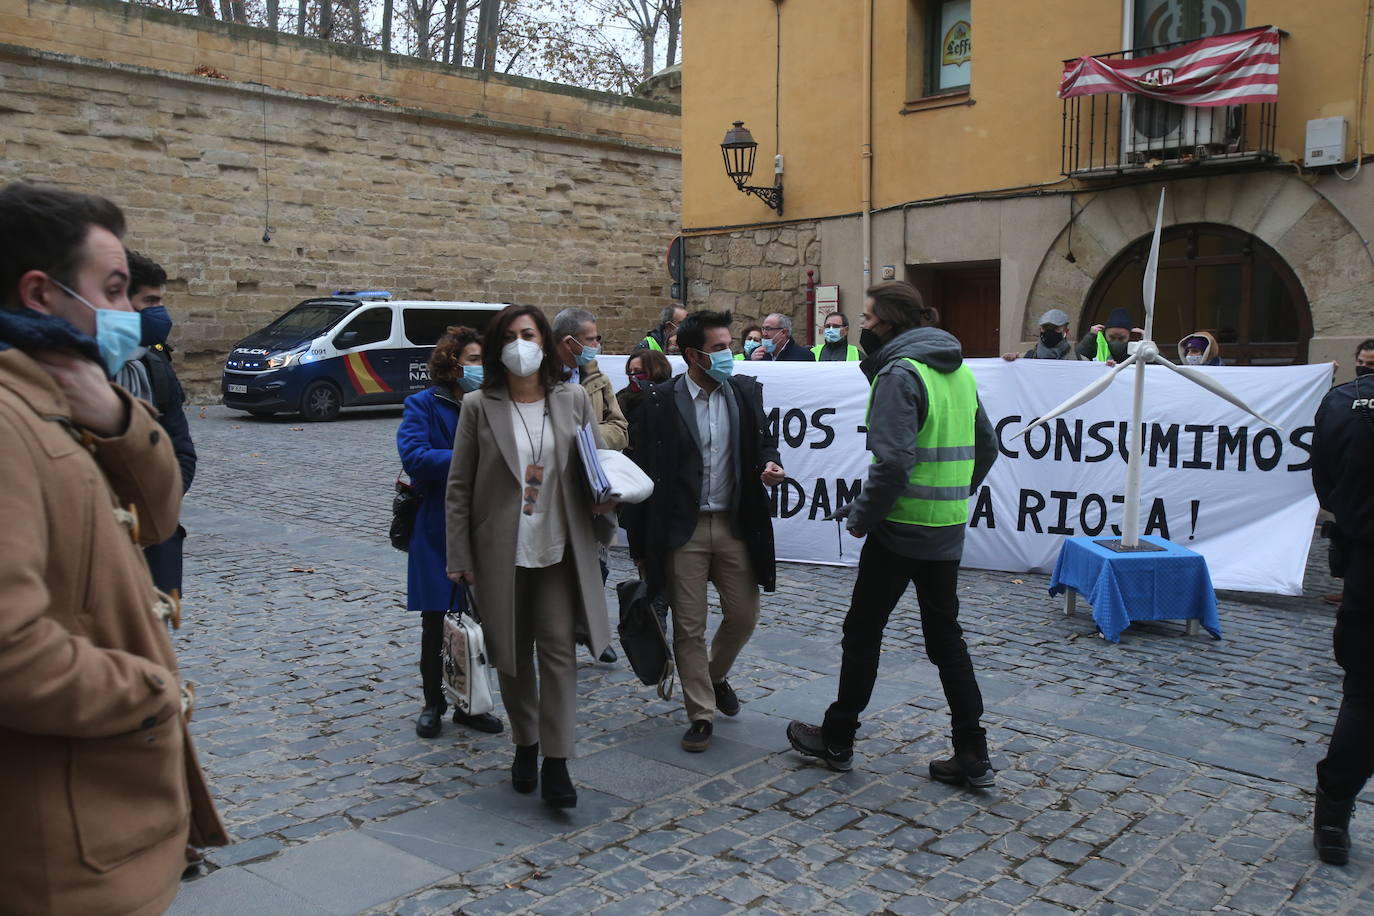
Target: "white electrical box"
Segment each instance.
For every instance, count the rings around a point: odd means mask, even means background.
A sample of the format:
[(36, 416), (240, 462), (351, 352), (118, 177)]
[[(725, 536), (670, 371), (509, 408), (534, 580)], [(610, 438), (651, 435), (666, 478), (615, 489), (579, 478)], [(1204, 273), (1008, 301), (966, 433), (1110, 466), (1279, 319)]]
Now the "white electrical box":
[(1307, 120), (1304, 165), (1308, 167), (1338, 164), (1344, 162), (1347, 130), (1347, 121), (1343, 116)]

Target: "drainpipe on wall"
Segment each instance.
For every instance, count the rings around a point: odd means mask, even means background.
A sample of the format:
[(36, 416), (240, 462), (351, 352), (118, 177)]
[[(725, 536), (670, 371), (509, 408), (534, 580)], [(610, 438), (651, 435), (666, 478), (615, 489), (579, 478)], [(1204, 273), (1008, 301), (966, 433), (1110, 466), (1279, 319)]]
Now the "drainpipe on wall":
[(862, 289), (866, 290), (871, 284), (871, 265), (872, 245), (871, 228), (872, 192), (872, 75), (874, 0), (865, 0), (863, 27), (864, 45), (861, 64), (862, 96), (861, 128), (862, 136), (861, 159), (862, 203), (861, 229), (862, 241)]

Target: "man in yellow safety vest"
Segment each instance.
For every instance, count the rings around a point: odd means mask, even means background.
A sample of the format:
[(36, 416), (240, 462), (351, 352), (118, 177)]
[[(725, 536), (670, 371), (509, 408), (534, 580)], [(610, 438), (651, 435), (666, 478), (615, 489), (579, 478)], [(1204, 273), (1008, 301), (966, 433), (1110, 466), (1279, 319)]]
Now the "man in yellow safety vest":
[(661, 313), (659, 325), (651, 331), (636, 345), (636, 349), (648, 349), (656, 352), (667, 353), (670, 349), (670, 338), (674, 336), (678, 327), (687, 314), (686, 309), (678, 304), (674, 303), (664, 307)]
[(995, 433), (979, 401), (973, 375), (963, 361), (959, 340), (937, 327), (939, 313), (923, 304), (919, 293), (909, 282), (888, 281), (869, 288), (864, 308), (864, 338), (869, 354), (860, 366), (872, 383), (867, 422), (872, 463), (859, 498), (836, 512), (854, 537), (867, 536), (843, 632), (842, 661), (837, 697), (819, 727), (794, 720), (786, 730), (793, 748), (842, 772), (852, 768), (854, 736), (876, 681), (883, 629), (909, 582), (915, 585), (927, 655), (937, 667), (951, 713), (953, 757), (929, 763), (931, 778), (980, 789), (994, 784), (985, 731), (980, 724), (984, 704), (958, 620), (957, 583), (971, 492), (978, 487), (997, 457)]

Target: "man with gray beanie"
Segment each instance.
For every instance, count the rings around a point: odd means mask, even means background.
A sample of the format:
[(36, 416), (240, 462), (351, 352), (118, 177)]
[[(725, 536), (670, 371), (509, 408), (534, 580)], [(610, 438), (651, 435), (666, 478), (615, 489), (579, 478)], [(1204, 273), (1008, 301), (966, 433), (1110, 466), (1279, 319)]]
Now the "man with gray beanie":
[(1003, 360), (1012, 361), (1022, 357), (1037, 359), (1060, 359), (1077, 360), (1081, 358), (1076, 351), (1068, 333), (1070, 320), (1068, 315), (1063, 309), (1053, 308), (1042, 314), (1039, 323), (1039, 337), (1035, 345), (1022, 355), (1014, 352), (1003, 354)]

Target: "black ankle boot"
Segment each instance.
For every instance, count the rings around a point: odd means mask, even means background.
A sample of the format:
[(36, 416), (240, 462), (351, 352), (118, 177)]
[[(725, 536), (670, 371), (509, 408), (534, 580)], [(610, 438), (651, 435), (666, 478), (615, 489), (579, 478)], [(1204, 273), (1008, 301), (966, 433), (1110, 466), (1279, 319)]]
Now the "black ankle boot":
[(569, 776), (564, 758), (545, 757), (541, 773), (541, 789), (543, 800), (552, 807), (563, 808), (577, 807), (577, 794)]
[(1344, 865), (1348, 862), (1350, 846), (1348, 828), (1354, 805), (1354, 799), (1332, 799), (1320, 787), (1316, 791), (1313, 843), (1320, 859), (1327, 864)]
[(516, 745), (512, 769), (512, 786), (518, 793), (529, 793), (535, 790), (538, 784), (538, 752), (539, 746), (537, 742), (528, 746)]

